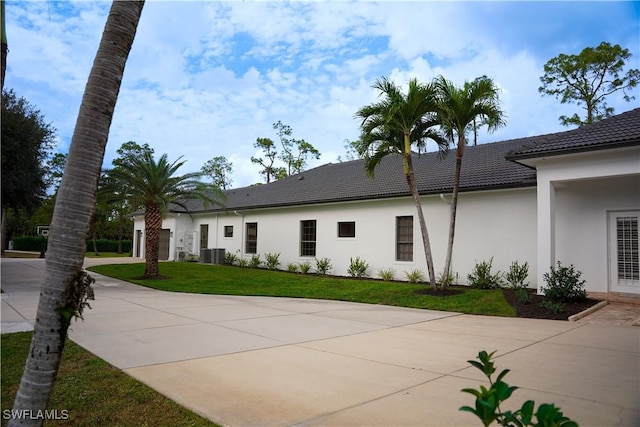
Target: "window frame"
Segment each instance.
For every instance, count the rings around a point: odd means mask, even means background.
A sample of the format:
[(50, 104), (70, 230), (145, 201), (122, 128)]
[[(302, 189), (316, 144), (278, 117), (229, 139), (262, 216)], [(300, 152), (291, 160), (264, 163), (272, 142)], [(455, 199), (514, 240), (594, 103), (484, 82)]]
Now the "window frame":
[(224, 237), (227, 238), (233, 238), (234, 226), (232, 225), (225, 225), (224, 228)]
[[(246, 232), (245, 237), (245, 254), (256, 254), (257, 252), (258, 227), (258, 222), (247, 222), (245, 225)], [(253, 230), (255, 230), (254, 235), (249, 232)]]
[(199, 245), (200, 245), (199, 249), (207, 249), (208, 247), (209, 228), (209, 224), (200, 224), (200, 238)]
[[(395, 245), (395, 260), (401, 262), (413, 262), (414, 256), (414, 219), (412, 215), (408, 216), (396, 216)], [(407, 221), (410, 220), (410, 224), (401, 224), (402, 221)], [(401, 234), (402, 228), (400, 227), (406, 228), (405, 233)], [(409, 226), (411, 231), (408, 232)]]
[(310, 220), (300, 220), (300, 250), (299, 252), (301, 257), (315, 257), (317, 249), (317, 220), (314, 219)]
[[(356, 236), (356, 222), (354, 221), (339, 221), (337, 224), (337, 237), (340, 238), (355, 238)], [(352, 229), (347, 231), (351, 231), (351, 233), (343, 233), (343, 231), (342, 227), (348, 225), (352, 226)]]

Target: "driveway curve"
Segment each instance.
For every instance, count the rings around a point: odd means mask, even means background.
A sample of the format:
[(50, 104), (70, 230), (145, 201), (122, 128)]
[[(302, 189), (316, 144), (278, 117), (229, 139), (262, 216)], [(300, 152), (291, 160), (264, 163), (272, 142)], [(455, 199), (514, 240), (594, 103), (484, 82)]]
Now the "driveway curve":
[[(82, 321), (73, 323), (69, 338), (90, 351), (181, 404), (221, 424), (235, 426), (290, 426), (294, 425), (355, 426), (463, 426), (481, 424), (472, 415), (458, 410), (461, 405), (473, 405), (472, 397), (459, 390), (485, 383), (481, 373), (467, 364), (480, 350), (495, 351), (497, 369), (512, 369), (505, 381), (520, 387), (509, 401), (508, 409), (515, 409), (526, 400), (555, 403), (570, 417), (584, 426), (640, 425), (640, 329), (635, 327), (483, 316), (334, 301), (281, 298), (182, 294), (155, 290), (94, 274), (96, 299)], [(44, 260), (2, 259), (2, 333), (29, 328), (35, 317), (39, 284), (44, 266)], [(131, 258), (94, 261), (87, 258), (87, 264), (111, 262), (138, 262)]]

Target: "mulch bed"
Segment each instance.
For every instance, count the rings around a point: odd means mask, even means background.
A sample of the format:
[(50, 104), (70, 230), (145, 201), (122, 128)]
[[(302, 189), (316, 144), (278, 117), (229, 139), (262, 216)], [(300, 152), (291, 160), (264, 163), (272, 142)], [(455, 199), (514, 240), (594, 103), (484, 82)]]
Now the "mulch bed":
[(530, 290), (531, 298), (531, 303), (527, 304), (522, 304), (516, 297), (513, 289), (503, 289), (503, 293), (507, 302), (516, 310), (517, 317), (528, 318), (548, 319), (555, 320), (568, 320), (568, 317), (581, 312), (601, 301), (587, 298), (586, 300), (564, 303), (564, 310), (561, 314), (553, 312), (540, 306), (540, 303), (546, 298), (542, 295), (538, 295), (535, 290)]

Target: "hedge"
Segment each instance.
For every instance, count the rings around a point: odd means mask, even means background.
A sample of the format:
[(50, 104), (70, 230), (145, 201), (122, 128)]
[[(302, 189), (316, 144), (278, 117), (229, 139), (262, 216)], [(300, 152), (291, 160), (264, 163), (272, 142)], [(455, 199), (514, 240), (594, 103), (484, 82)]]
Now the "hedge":
[[(38, 252), (41, 251), (43, 238), (39, 236), (21, 236), (12, 238), (14, 250), (28, 251), (34, 251)], [(118, 240), (98, 239), (96, 242), (98, 252), (117, 252), (118, 244)], [(122, 240), (122, 250), (125, 254), (132, 250), (132, 240)], [(87, 240), (86, 252), (94, 252), (93, 240)]]

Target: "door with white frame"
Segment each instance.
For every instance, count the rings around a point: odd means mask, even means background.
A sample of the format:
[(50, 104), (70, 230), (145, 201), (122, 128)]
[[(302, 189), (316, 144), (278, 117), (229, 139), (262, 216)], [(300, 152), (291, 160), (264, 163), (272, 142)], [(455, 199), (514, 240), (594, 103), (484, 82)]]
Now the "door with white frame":
[(610, 291), (634, 294), (640, 294), (640, 271), (639, 238), (640, 211), (620, 211), (609, 213), (609, 269)]

